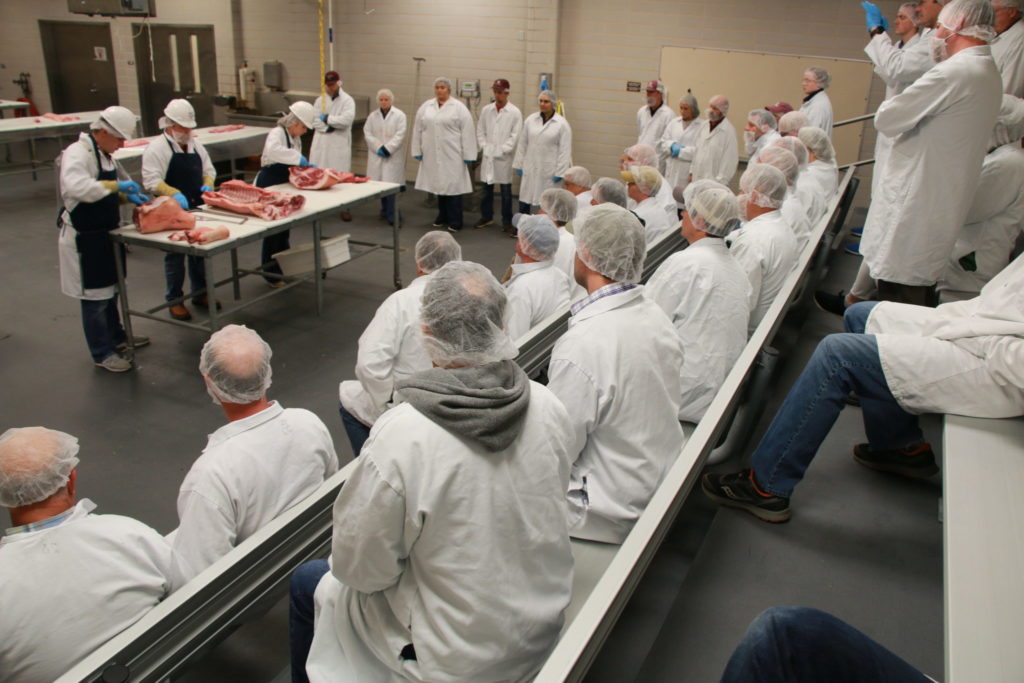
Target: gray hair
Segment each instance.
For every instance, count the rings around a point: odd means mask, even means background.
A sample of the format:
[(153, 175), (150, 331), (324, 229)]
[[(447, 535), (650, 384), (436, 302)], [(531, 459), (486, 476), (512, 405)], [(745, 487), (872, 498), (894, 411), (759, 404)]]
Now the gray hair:
[(591, 174), (585, 167), (579, 166), (571, 166), (566, 172), (563, 179), (567, 182), (584, 187), (589, 189), (592, 184)]
[(214, 396), (221, 402), (240, 404), (252, 403), (264, 397), (271, 384), (272, 371), (271, 366), (272, 349), (254, 330), (245, 326), (231, 324), (214, 333), (202, 348), (199, 368), (200, 372), (208, 381)]
[(748, 120), (760, 129), (766, 125), (771, 131), (777, 129), (777, 121), (774, 115), (765, 109), (753, 109), (748, 114)]
[(394, 104), (396, 99), (392, 91), (386, 88), (381, 88), (383, 89), (378, 90), (376, 97), (379, 99), (382, 95), (385, 95), (391, 99)]
[(827, 89), (831, 82), (831, 76), (825, 68), (818, 66), (810, 66), (805, 71), (805, 73), (811, 73), (815, 81), (821, 89)]
[(7, 429), (0, 437), (0, 507), (18, 508), (45, 500), (67, 485), (71, 473), (80, 461), (77, 457), (79, 450), (78, 439), (64, 432), (37, 427)]
[(419, 269), (425, 273), (429, 273), (437, 270), (449, 262), (462, 259), (461, 247), (450, 233), (443, 231), (432, 230), (426, 233), (418, 240), (415, 246), (415, 260)]
[(602, 177), (593, 183), (591, 190), (593, 198), (598, 204), (609, 203), (626, 209), (628, 197), (626, 185), (619, 180), (607, 177)]
[(578, 206), (575, 196), (569, 191), (559, 188), (549, 188), (542, 193), (539, 202), (542, 211), (546, 214), (555, 222), (565, 224), (573, 220), (576, 214)]
[(678, 104), (687, 104), (695, 114), (699, 114), (700, 110), (697, 98), (692, 93), (688, 92), (679, 98)]

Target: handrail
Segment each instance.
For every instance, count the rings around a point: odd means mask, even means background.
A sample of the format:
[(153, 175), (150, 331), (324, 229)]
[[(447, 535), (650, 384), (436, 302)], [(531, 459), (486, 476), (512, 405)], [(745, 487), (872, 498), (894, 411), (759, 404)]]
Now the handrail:
[(872, 119), (875, 117), (875, 113), (871, 113), (854, 117), (838, 122), (833, 123), (833, 129), (838, 127), (860, 122)]

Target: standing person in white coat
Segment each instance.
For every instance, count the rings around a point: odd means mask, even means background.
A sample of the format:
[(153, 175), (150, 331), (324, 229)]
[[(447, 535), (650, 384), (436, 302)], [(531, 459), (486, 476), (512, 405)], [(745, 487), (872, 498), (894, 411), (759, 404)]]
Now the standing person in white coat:
[(173, 578), (178, 585), (187, 582), (279, 515), (312, 493), (339, 467), (329, 430), (317, 416), (304, 409), (285, 409), (277, 402), (265, 398), (271, 382), (271, 349), (255, 331), (240, 325), (229, 325), (214, 333), (203, 347), (199, 367), (210, 397), (221, 407), (229, 422), (212, 433), (201, 456), (193, 463), (180, 488), (177, 504), (180, 525), (170, 536), (175, 552)]
[(463, 224), (462, 195), (472, 191), (472, 183), (468, 168), (477, 158), (477, 143), (472, 116), (463, 102), (451, 96), (452, 83), (449, 78), (441, 77), (434, 81), (435, 97), (428, 100), (420, 106), (413, 125), (412, 156), (420, 162), (416, 180), (416, 189), (437, 195), (439, 212), (434, 221), (434, 227), (448, 229), (453, 232), (461, 231)]
[(735, 129), (726, 117), (729, 109), (729, 100), (721, 95), (715, 95), (709, 101), (709, 106), (705, 113), (706, 122), (701, 126), (696, 144), (697, 148), (690, 169), (690, 181), (709, 179), (728, 186), (737, 170), (739, 158)]
[(700, 421), (746, 344), (749, 315), (750, 285), (746, 275), (725, 244), (724, 237), (739, 225), (739, 204), (728, 188), (704, 179), (688, 186), (685, 192), (685, 208), (680, 231), (690, 246), (665, 260), (647, 284), (644, 294), (670, 316), (686, 352), (680, 375), (682, 394), (678, 419), (695, 424)]
[[(324, 79), (326, 94), (317, 97), (313, 105), (318, 117), (313, 124), (314, 134), (310, 154), (310, 163), (321, 168), (328, 168), (343, 172), (351, 172), (352, 140), (352, 127), (355, 117), (355, 106), (354, 99), (341, 89), (342, 82), (337, 71), (327, 71)], [(351, 221), (351, 214), (347, 211), (343, 211), (340, 218), (344, 221)]]
[[(664, 176), (670, 189), (685, 188), (689, 181), (690, 169), (696, 150), (696, 145), (701, 128), (706, 120), (699, 117), (699, 105), (694, 95), (687, 93), (679, 99), (679, 109), (680, 115), (670, 122), (657, 146), (658, 153), (665, 159)], [(681, 211), (684, 207), (677, 204), (677, 210)]]
[(643, 220), (645, 237), (648, 248), (654, 244), (666, 234), (673, 231), (677, 224), (677, 220), (669, 221), (664, 210), (664, 206), (658, 196), (663, 186), (662, 178), (655, 167), (634, 165), (620, 172), (623, 180), (626, 184), (627, 195), (635, 204), (633, 211)]
[(0, 603), (4, 614), (0, 622), (0, 667), (4, 680), (30, 683), (54, 681), (93, 651), (145, 615), (174, 589), (170, 578), (172, 549), (157, 531), (133, 519), (117, 515), (94, 515), (95, 504), (88, 499), (76, 500), (79, 441), (69, 434), (40, 427), (7, 429), (0, 437), (0, 505), (8, 510), (12, 524), (0, 538)]
[(504, 284), (508, 300), (506, 329), (512, 340), (518, 340), (536, 325), (557, 311), (567, 311), (575, 283), (563, 270), (555, 266), (553, 259), (560, 245), (560, 234), (552, 222), (540, 216), (529, 216), (519, 222), (516, 246), (517, 262), (511, 266), (513, 276)]
[(833, 109), (830, 99), (825, 91), (831, 83), (831, 77), (828, 71), (822, 67), (812, 66), (805, 71), (801, 82), (804, 98), (800, 109), (808, 118), (811, 125), (821, 128), (831, 137), (833, 122)]
[[(674, 117), (674, 112), (665, 102), (666, 89), (664, 83), (659, 80), (653, 80), (647, 83), (645, 104), (637, 112), (636, 118), (638, 134), (637, 144), (643, 144), (657, 148), (664, 135), (666, 128)], [(665, 160), (663, 154), (658, 167), (660, 173), (665, 173)]]
[(519, 213), (530, 213), (533, 205), (539, 204), (540, 195), (547, 189), (558, 187), (567, 171), (572, 165), (572, 132), (568, 121), (555, 111), (556, 96), (549, 90), (544, 90), (538, 97), (539, 110), (525, 119), (513, 163), (514, 170), (521, 178), (519, 197)]
[(629, 211), (607, 203), (596, 208), (576, 227), (577, 246), (574, 278), (590, 294), (572, 305), (569, 328), (553, 347), (549, 369), (549, 387), (569, 411), (572, 469), (569, 490), (570, 532), (573, 537), (608, 543), (622, 543), (684, 445), (685, 438), (677, 417), (681, 402), (680, 370), (684, 361), (684, 348), (670, 320), (656, 304), (646, 298), (639, 283), (647, 248), (640, 222)]
[(994, 28), (998, 36), (991, 42), (992, 56), (1001, 74), (1004, 86), (1004, 93), (1020, 98), (1024, 98), (1024, 19), (1022, 13), (1022, 0), (991, 0), (995, 14)]
[(449, 262), (462, 259), (461, 247), (448, 232), (429, 231), (418, 240), (415, 247), (416, 277), (407, 287), (391, 294), (380, 306), (359, 339), (355, 371), (356, 380), (345, 380), (339, 385), (340, 414), (354, 454), (358, 456), (376, 421), (386, 410), (403, 401), (394, 386), (414, 373), (431, 368), (430, 359), (420, 341), (420, 298), (433, 273)]
[(438, 270), (423, 292), (423, 340), (435, 367), (412, 376), (398, 386), (409, 401), (382, 415), (335, 504), (331, 561), (309, 563), (323, 575), (316, 590), (317, 618), (307, 661), (302, 642), (314, 614), (308, 585), (317, 581), (312, 571), (297, 573), (292, 595), (303, 598), (293, 613), (293, 672), (301, 673), (303, 662), (310, 681), (530, 681), (555, 645), (571, 595), (573, 562), (566, 520), (572, 426), (563, 406), (547, 387), (531, 381), (511, 359), (518, 350), (502, 328), (506, 298), (501, 286), (482, 265), (455, 261)]
[(706, 495), (724, 505), (743, 509), (766, 521), (783, 522), (790, 518), (789, 500), (845, 404), (844, 398), (852, 391), (861, 398), (867, 442), (853, 447), (854, 460), (869, 468), (913, 478), (928, 478), (938, 472), (934, 455), (918, 424), (918, 414), (947, 413), (986, 418), (1016, 417), (1024, 413), (1024, 339), (1024, 312), (1020, 305), (1020, 292), (1024, 290), (1024, 259), (1022, 255), (984, 287), (978, 297), (933, 308), (889, 302), (861, 302), (848, 308), (844, 317), (845, 334), (832, 334), (823, 339), (784, 401), (751, 458), (751, 468), (736, 473), (703, 475), (702, 487)]
[(781, 137), (777, 130), (777, 121), (772, 113), (764, 109), (756, 109), (749, 111), (744, 131), (745, 152), (748, 156), (748, 166), (756, 164), (761, 151), (769, 146)]
[[(394, 95), (390, 89), (380, 89), (377, 94), (378, 107), (369, 114), (364, 124), (363, 130), (368, 152), (367, 161), (367, 176), (374, 180), (400, 184), (404, 191), (406, 159), (405, 141), (407, 128), (407, 118), (404, 112), (394, 106)], [(392, 226), (396, 218), (396, 206), (397, 194), (381, 198), (381, 216)]]
[(513, 157), (523, 122), (523, 116), (519, 109), (509, 101), (510, 85), (507, 79), (496, 79), (492, 87), (494, 101), (482, 108), (477, 125), (477, 136), (481, 153), (480, 180), (483, 186), (481, 202), (481, 218), (474, 227), (481, 228), (493, 224), (494, 209), (493, 205), (495, 184), (500, 187), (502, 226), (505, 231), (511, 230)]
[(877, 281), (879, 299), (933, 306), (936, 302), (935, 284), (944, 271), (955, 242), (963, 226), (976, 186), (987, 144), (1001, 105), (1002, 83), (986, 43), (994, 33), (992, 6), (985, 0), (954, 0), (940, 12), (939, 27), (931, 39), (935, 58), (940, 62), (905, 90), (882, 104), (875, 116), (876, 129), (896, 139), (880, 183), (881, 192), (870, 204), (860, 249), (871, 276)]

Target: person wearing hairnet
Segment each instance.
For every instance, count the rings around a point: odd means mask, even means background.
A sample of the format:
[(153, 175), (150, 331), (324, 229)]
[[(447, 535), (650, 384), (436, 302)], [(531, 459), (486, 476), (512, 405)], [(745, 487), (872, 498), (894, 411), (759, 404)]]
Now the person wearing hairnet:
[(817, 216), (817, 208), (812, 208), (806, 204), (803, 197), (796, 192), (796, 183), (798, 176), (798, 163), (794, 154), (788, 150), (775, 146), (771, 146), (762, 151), (760, 157), (761, 163), (772, 166), (780, 170), (786, 178), (787, 186), (786, 196), (780, 209), (783, 220), (792, 229), (800, 250), (808, 244)]
[(449, 262), (462, 260), (461, 248), (452, 235), (441, 231), (428, 231), (416, 242), (415, 253), (417, 276), (407, 287), (391, 294), (380, 306), (359, 338), (354, 380), (343, 380), (339, 387), (340, 415), (354, 454), (358, 456), (375, 422), (389, 408), (401, 402), (403, 397), (395, 391), (395, 385), (413, 374), (431, 367), (430, 359), (420, 341), (419, 330), (421, 296), (433, 273)]
[(797, 136), (801, 128), (811, 125), (804, 111), (790, 111), (778, 118), (778, 131), (781, 137), (786, 137)]
[(681, 399), (680, 370), (684, 361), (684, 348), (670, 319), (655, 303), (646, 298), (640, 282), (647, 247), (639, 220), (627, 210), (608, 203), (597, 206), (576, 227), (575, 281), (588, 291), (588, 296), (572, 304), (568, 330), (556, 341), (551, 354), (548, 386), (569, 411), (572, 471), (568, 493), (571, 536), (607, 543), (622, 543), (686, 442), (678, 417)]
[[(186, 99), (173, 99), (165, 108), (158, 125), (164, 132), (161, 140), (146, 146), (141, 161), (143, 186), (154, 195), (170, 196), (185, 210), (193, 209), (202, 204), (202, 192), (213, 190), (216, 172), (205, 147), (192, 135), (197, 123), (192, 105)], [(167, 309), (173, 319), (187, 321), (192, 317), (183, 300), (183, 291), (186, 258), (184, 254), (167, 252), (164, 257), (164, 267), (167, 287), (164, 298), (169, 302), (178, 301)], [(204, 268), (201, 257), (187, 256), (191, 292), (197, 292), (206, 288)], [(193, 305), (204, 308), (210, 304), (206, 293), (192, 298)]]
[[(435, 367), (413, 375), (397, 385), (408, 400), (381, 416), (335, 503), (331, 562), (316, 562), (323, 577), (316, 590), (316, 622), (306, 667), (310, 681), (516, 681), (532, 679), (557, 641), (572, 590), (573, 560), (566, 519), (572, 425), (562, 405), (549, 389), (530, 380), (512, 360), (518, 351), (503, 328), (506, 300), (504, 289), (482, 265), (457, 260), (437, 270), (422, 293), (422, 340)], [(301, 648), (293, 651), (293, 671), (302, 667)], [(303, 614), (312, 618), (312, 601), (307, 599)]]
[(492, 224), (494, 212), (493, 202), (495, 184), (500, 186), (502, 226), (506, 231), (511, 230), (512, 208), (512, 195), (513, 157), (523, 122), (523, 116), (519, 109), (509, 101), (510, 85), (508, 80), (500, 78), (494, 81), (492, 88), (494, 100), (481, 110), (477, 125), (477, 137), (481, 152), (480, 178), (483, 188), (481, 203), (481, 218), (474, 227), (481, 228)]
[(801, 129), (798, 137), (807, 150), (808, 158), (806, 173), (808, 183), (813, 182), (819, 186), (821, 195), (827, 200), (834, 194), (838, 186), (838, 169), (835, 158), (834, 148), (828, 135), (821, 129), (814, 126), (809, 126)]
[(785, 175), (775, 167), (765, 164), (758, 164), (747, 168), (741, 177), (739, 201), (741, 219), (747, 220), (741, 228), (732, 231), (726, 239), (732, 253), (747, 275), (751, 285), (749, 308), (751, 312), (747, 333), (753, 333), (780, 291), (784, 282), (798, 261), (799, 244), (792, 228), (784, 219), (780, 210), (786, 197), (787, 183)]
[[(623, 151), (620, 162), (620, 171), (627, 171), (636, 166), (649, 166), (657, 170), (659, 155), (654, 146), (643, 144), (636, 144)], [(659, 172), (662, 182), (655, 195), (658, 205), (662, 206), (666, 219), (670, 224), (675, 225), (679, 220), (676, 201), (672, 194), (673, 188), (668, 184), (663, 175)], [(628, 197), (628, 208), (635, 209), (636, 201)]]
[[(95, 365), (111, 372), (124, 372), (132, 369), (132, 364), (119, 353), (127, 348), (127, 338), (117, 306), (117, 276), (114, 247), (107, 233), (120, 226), (120, 203), (142, 204), (148, 201), (139, 184), (129, 179), (111, 155), (133, 137), (137, 117), (125, 107), (113, 106), (105, 109), (87, 132), (80, 133), (79, 138), (65, 149), (58, 159), (59, 191), (63, 206), (56, 220), (59, 228), (58, 248), (61, 288), (65, 295), (80, 300), (83, 328), (88, 348)], [(138, 347), (149, 343), (149, 338), (140, 335), (133, 338), (132, 345)]]
[(472, 191), (472, 183), (468, 168), (477, 158), (477, 141), (472, 117), (466, 105), (452, 95), (452, 83), (449, 78), (441, 77), (434, 80), (434, 97), (424, 102), (419, 108), (413, 125), (412, 154), (420, 163), (415, 183), (416, 189), (437, 195), (439, 212), (432, 226), (456, 232), (463, 228), (462, 195)]
[(808, 118), (811, 125), (821, 128), (830, 138), (832, 133), (833, 117), (833, 109), (830, 99), (825, 91), (831, 83), (831, 76), (827, 70), (819, 66), (811, 66), (805, 71), (801, 82), (804, 98), (800, 109)]
[(168, 536), (175, 551), (172, 579), (179, 585), (190, 580), (287, 509), (309, 495), (338, 470), (338, 461), (328, 429), (316, 415), (304, 409), (285, 409), (276, 401), (267, 401), (267, 391), (271, 384), (271, 348), (256, 332), (242, 325), (229, 325), (213, 333), (202, 349), (199, 366), (210, 398), (221, 408), (229, 422), (209, 435), (206, 447), (183, 479), (177, 501), (179, 527)]
[(762, 109), (756, 109), (749, 112), (744, 130), (745, 152), (748, 156), (748, 166), (758, 163), (758, 159), (760, 152), (781, 137), (776, 129), (777, 121), (772, 113)]
[(994, 14), (988, 0), (953, 0), (940, 12), (938, 28), (931, 38), (933, 56), (940, 62), (901, 93), (882, 103), (874, 117), (877, 130), (894, 138), (892, 154), (882, 171), (879, 196), (871, 199), (860, 248), (871, 276), (877, 281), (879, 299), (935, 306), (935, 284), (943, 272), (971, 205), (989, 138), (1001, 106), (1002, 82), (987, 43), (994, 34)]
[(729, 100), (721, 95), (715, 95), (709, 101), (709, 106), (705, 113), (706, 122), (701, 126), (696, 145), (696, 149), (690, 170), (690, 180), (709, 179), (728, 186), (737, 170), (739, 158), (735, 130), (726, 117), (729, 109)]
[[(637, 112), (636, 118), (638, 134), (637, 144), (643, 144), (657, 148), (664, 135), (665, 129), (674, 118), (674, 114), (672, 110), (664, 101), (666, 91), (665, 84), (659, 80), (651, 80), (646, 85), (646, 92), (644, 105)], [(663, 154), (659, 160), (658, 171), (665, 173), (665, 160)]]
[[(369, 113), (363, 127), (364, 138), (367, 146), (367, 176), (374, 180), (399, 184), (404, 191), (406, 160), (405, 141), (407, 125), (407, 117), (403, 111), (394, 106), (395, 99), (391, 89), (380, 89), (377, 94), (378, 107)], [(381, 217), (393, 226), (396, 218), (396, 194), (381, 198)]]
[(511, 278), (504, 284), (508, 301), (506, 330), (513, 340), (518, 340), (536, 325), (557, 311), (567, 311), (575, 283), (563, 270), (555, 266), (553, 259), (560, 246), (560, 235), (558, 229), (546, 215), (528, 216), (524, 215), (518, 225), (516, 248), (517, 262), (511, 266), (512, 272)]
[(728, 189), (713, 181), (703, 180), (690, 184), (685, 191), (681, 231), (689, 246), (667, 258), (650, 279), (645, 289), (645, 296), (658, 305), (670, 317), (685, 350), (684, 362), (679, 370), (682, 393), (678, 420), (691, 423), (698, 423), (746, 345), (749, 316), (750, 284), (746, 275), (723, 240), (740, 222), (738, 200)]
[[(317, 116), (313, 122), (314, 134), (310, 152), (310, 162), (320, 168), (328, 168), (343, 172), (350, 172), (352, 165), (352, 127), (355, 117), (355, 103), (353, 98), (341, 88), (342, 82), (337, 71), (328, 71), (324, 77), (325, 95), (318, 96), (312, 105)], [(351, 221), (351, 214), (347, 211), (343, 211), (340, 218), (344, 221)]]
[(576, 197), (577, 205), (577, 216), (581, 216), (591, 209), (593, 195), (591, 189), (592, 183), (591, 174), (585, 167), (579, 166), (574, 166), (569, 168), (564, 178), (564, 189), (568, 191)]
[[(314, 166), (302, 152), (301, 137), (312, 129), (317, 118), (314, 106), (303, 100), (289, 105), (289, 112), (279, 119), (266, 138), (261, 158), (261, 167), (253, 183), (257, 187), (263, 188), (289, 183), (289, 169), (294, 166)], [(263, 238), (261, 249), (261, 268), (264, 278), (271, 287), (278, 288), (286, 284), (274, 255), (290, 248), (290, 229), (285, 231)]]
[(572, 132), (568, 121), (555, 111), (557, 101), (553, 92), (544, 89), (538, 97), (539, 111), (527, 117), (523, 125), (513, 162), (514, 171), (521, 177), (519, 196), (519, 213), (530, 214), (534, 205), (538, 204), (540, 196), (546, 189), (557, 187), (572, 164)]
[(644, 224), (645, 238), (649, 248), (666, 234), (673, 231), (677, 223), (676, 219), (670, 222), (658, 197), (663, 185), (662, 178), (655, 167), (647, 166), (638, 166), (634, 165), (620, 173), (626, 185), (627, 194), (635, 204), (634, 211), (642, 220)]
[(4, 614), (0, 622), (0, 666), (5, 681), (53, 681), (120, 632), (137, 621), (177, 587), (170, 581), (172, 548), (157, 531), (134, 519), (117, 515), (91, 514), (97, 506), (89, 499), (77, 497), (78, 438), (62, 432), (41, 427), (11, 428), (0, 434), (0, 505), (10, 513), (11, 526), (0, 538), (0, 603)]
[(792, 190), (806, 208), (808, 221), (812, 225), (825, 215), (831, 194), (823, 191), (820, 184), (811, 174), (808, 170), (809, 153), (807, 148), (797, 136), (785, 136), (774, 142), (773, 147), (784, 149), (790, 152), (797, 161), (797, 176), (795, 184)]
[[(681, 187), (685, 188), (689, 181), (690, 169), (696, 150), (697, 140), (702, 126), (706, 120), (700, 117), (699, 105), (695, 96), (689, 93), (680, 97), (679, 104), (680, 115), (670, 122), (656, 147), (665, 161), (664, 177), (670, 189)], [(683, 207), (677, 203), (676, 208), (680, 211)]]
[(1020, 98), (1024, 98), (1024, 21), (1022, 13), (1024, 6), (1021, 0), (991, 0), (995, 15), (994, 28), (998, 36), (991, 42), (992, 56), (1001, 74), (1004, 86), (1004, 93)]
[[(574, 271), (574, 258), (576, 246), (575, 237), (566, 226), (573, 222), (578, 213), (575, 198), (566, 190), (551, 188), (542, 193), (540, 200), (540, 213), (547, 216), (557, 228), (559, 236), (559, 246), (553, 258), (554, 266), (572, 279)], [(573, 299), (577, 298), (581, 289), (573, 283)], [(624, 188), (621, 183), (617, 184)]]

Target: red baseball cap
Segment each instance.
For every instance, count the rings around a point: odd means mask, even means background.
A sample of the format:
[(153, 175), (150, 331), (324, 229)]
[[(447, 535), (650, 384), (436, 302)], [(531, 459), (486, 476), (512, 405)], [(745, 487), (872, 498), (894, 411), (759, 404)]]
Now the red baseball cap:
[(792, 111), (793, 111), (793, 107), (785, 102), (781, 101), (765, 107), (766, 110), (776, 115), (783, 115)]
[(510, 82), (506, 79), (500, 78), (495, 80), (492, 86), (492, 91), (499, 91), (505, 93), (510, 92)]
[(331, 84), (337, 82), (341, 80), (339, 73), (335, 71), (329, 71), (325, 74), (324, 81), (325, 84)]
[(663, 83), (659, 80), (650, 80), (646, 85), (646, 92), (664, 92), (664, 87)]

